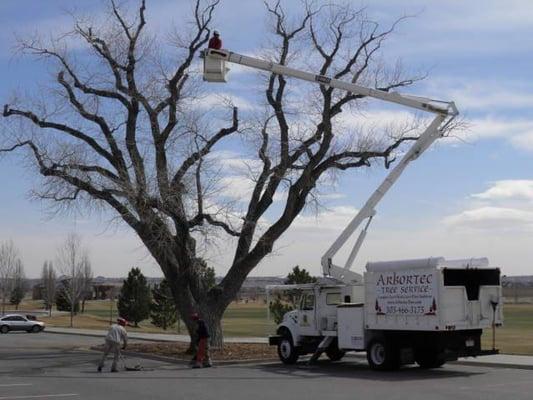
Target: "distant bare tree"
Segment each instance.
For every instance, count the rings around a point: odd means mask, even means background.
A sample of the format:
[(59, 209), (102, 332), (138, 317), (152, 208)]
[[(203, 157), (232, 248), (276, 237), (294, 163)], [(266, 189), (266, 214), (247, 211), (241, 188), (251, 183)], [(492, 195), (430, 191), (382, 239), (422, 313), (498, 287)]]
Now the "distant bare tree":
[(70, 325), (72, 328), (74, 315), (76, 311), (76, 307), (80, 302), (87, 287), (87, 265), (90, 270), (90, 263), (88, 260), (87, 250), (83, 248), (81, 239), (76, 233), (70, 233), (62, 245), (58, 248), (57, 259), (56, 263), (62, 275), (60, 279), (63, 283), (63, 295), (70, 305)]
[(92, 285), (93, 277), (93, 273), (91, 263), (87, 253), (85, 253), (82, 260), (83, 278), (83, 283), (84, 287), (82, 292), (81, 301), (82, 305), (81, 306), (81, 313), (84, 313), (85, 309), (85, 302), (92, 299), (93, 290)]
[(2, 305), (2, 314), (4, 314), (6, 303), (11, 295), (15, 282), (15, 276), (20, 270), (22, 263), (20, 259), (19, 252), (12, 240), (0, 243), (0, 293)]
[(45, 307), (49, 310), (49, 316), (53, 315), (52, 314), (52, 310), (55, 300), (56, 292), (57, 278), (55, 270), (51, 261), (45, 261), (42, 271), (41, 276), (41, 283), (43, 290), (43, 299), (45, 303)]
[[(196, 330), (190, 314), (199, 311), (210, 328), (212, 344), (222, 345), (221, 318), (249, 274), (273, 249), (275, 244), (310, 202), (317, 199), (322, 183), (347, 170), (382, 165), (388, 169), (405, 140), (416, 140), (418, 134), (410, 126), (400, 129), (347, 127), (340, 117), (345, 109), (360, 111), (365, 108), (365, 96), (323, 86), (304, 85), (276, 74), (263, 74), (264, 113), (251, 117), (246, 135), (240, 136), (239, 116), (236, 107), (223, 118), (215, 118), (212, 109), (199, 119), (198, 102), (193, 102), (200, 84), (194, 73), (194, 61), (209, 39), (214, 11), (220, 0), (191, 0), (193, 14), (190, 22), (177, 30), (170, 43), (162, 43), (146, 30), (146, 0), (139, 0), (139, 8), (129, 14), (111, 1), (108, 27), (77, 19), (71, 34), (62, 38), (86, 44), (87, 52), (77, 57), (59, 40), (46, 45), (38, 37), (20, 43), (21, 52), (49, 61), (56, 69), (55, 90), (47, 91), (43, 101), (23, 101), (16, 97), (3, 107), (3, 117), (8, 121), (0, 153), (23, 149), (44, 179), (37, 196), (60, 205), (83, 205), (90, 209), (112, 209), (138, 236), (159, 265), (169, 283), (178, 308), (191, 336)], [(399, 64), (382, 56), (383, 44), (402, 18), (384, 28), (365, 14), (365, 9), (354, 9), (349, 2), (308, 2), (296, 16), (288, 14), (279, 1), (266, 3), (266, 12), (272, 23), (272, 40), (265, 58), (277, 63), (310, 69), (321, 74), (387, 91), (412, 85), (419, 77), (407, 77)], [(210, 185), (219, 180), (209, 167), (216, 146), (239, 140), (253, 157), (247, 176), (252, 188), (251, 195), (241, 197), (239, 206), (230, 209)], [(209, 287), (202, 278), (201, 249), (198, 244), (212, 245), (214, 236), (224, 239), (224, 248), (233, 253), (226, 274), (218, 284)]]

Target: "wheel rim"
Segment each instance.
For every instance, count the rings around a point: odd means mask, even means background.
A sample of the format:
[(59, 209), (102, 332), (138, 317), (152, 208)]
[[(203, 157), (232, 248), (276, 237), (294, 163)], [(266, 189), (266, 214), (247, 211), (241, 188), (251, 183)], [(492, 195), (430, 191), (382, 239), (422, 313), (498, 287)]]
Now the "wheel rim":
[(280, 348), (279, 346), (281, 356), (285, 359), (287, 359), (291, 356), (292, 350), (292, 346), (289, 340), (287, 339), (283, 339), (280, 344)]
[(384, 363), (385, 359), (385, 347), (380, 343), (376, 343), (372, 346), (371, 351), (371, 358), (374, 364), (378, 365), (382, 365)]

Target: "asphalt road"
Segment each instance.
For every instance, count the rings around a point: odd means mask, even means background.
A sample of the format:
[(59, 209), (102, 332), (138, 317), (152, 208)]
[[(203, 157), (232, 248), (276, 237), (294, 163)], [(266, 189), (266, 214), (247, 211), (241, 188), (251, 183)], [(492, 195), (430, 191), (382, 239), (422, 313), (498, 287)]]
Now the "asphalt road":
[(370, 370), (364, 362), (351, 359), (340, 363), (321, 362), (318, 366), (308, 367), (302, 364), (289, 368), (280, 364), (216, 366), (210, 369), (191, 370), (184, 365), (128, 358), (127, 363), (133, 365), (140, 362), (147, 370), (138, 372), (96, 373), (96, 364), (100, 354), (83, 349), (93, 344), (102, 342), (97, 338), (92, 338), (42, 333), (38, 334), (14, 334), (0, 335), (0, 400), (31, 399), (110, 399), (123, 400), (146, 399), (215, 399), (219, 400), (282, 399), (407, 399), (413, 400), (424, 399), (532, 399), (533, 387), (530, 370), (461, 366), (452, 364), (436, 370), (425, 371), (415, 367), (403, 369), (393, 373), (379, 373)]

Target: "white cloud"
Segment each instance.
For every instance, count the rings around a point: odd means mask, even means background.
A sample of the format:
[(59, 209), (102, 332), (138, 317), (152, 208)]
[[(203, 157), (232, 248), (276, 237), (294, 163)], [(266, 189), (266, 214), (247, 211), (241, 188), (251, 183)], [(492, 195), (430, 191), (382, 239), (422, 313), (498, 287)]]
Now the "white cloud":
[(497, 230), (501, 231), (526, 229), (529, 230), (533, 229), (533, 211), (522, 210), (513, 208), (493, 207), (482, 207), (474, 209), (467, 210), (455, 215), (444, 218), (444, 223), (451, 227), (455, 227), (486, 230)]
[(499, 180), (491, 183), (491, 186), (486, 190), (480, 193), (471, 194), (470, 198), (474, 201), (467, 209), (456, 214), (444, 218), (443, 221), (446, 226), (455, 228), (485, 230), (493, 234), (510, 231), (533, 230), (533, 180)]
[(250, 197), (254, 187), (254, 182), (244, 177), (240, 176), (227, 176), (220, 179), (219, 182), (221, 189), (220, 195), (230, 198), (241, 201), (247, 201)]
[(239, 110), (244, 110), (248, 111), (256, 108), (256, 106), (244, 98), (233, 94), (222, 92), (218, 92), (216, 93), (211, 93), (198, 99), (195, 99), (192, 106), (205, 110), (223, 106), (235, 106), (239, 108)]
[(468, 129), (458, 133), (458, 137), (467, 141), (475, 141), (489, 139), (505, 139), (515, 147), (522, 150), (533, 151), (533, 121), (521, 118), (497, 118), (489, 115), (488, 116), (467, 121), (470, 125)]
[(337, 206), (322, 212), (317, 215), (301, 215), (296, 218), (291, 228), (292, 229), (302, 229), (306, 230), (309, 229), (332, 230), (338, 231), (344, 228), (357, 213), (358, 209), (348, 206)]
[(493, 200), (524, 200), (533, 202), (533, 180), (502, 180), (494, 182), (490, 188), (481, 193), (473, 194), (472, 197), (477, 199), (490, 201)]

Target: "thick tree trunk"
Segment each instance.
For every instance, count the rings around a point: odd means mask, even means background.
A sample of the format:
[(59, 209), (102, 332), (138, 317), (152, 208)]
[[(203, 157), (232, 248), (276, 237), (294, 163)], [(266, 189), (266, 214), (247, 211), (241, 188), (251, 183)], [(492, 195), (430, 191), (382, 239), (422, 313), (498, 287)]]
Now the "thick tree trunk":
[(214, 348), (222, 348), (224, 343), (224, 339), (222, 329), (222, 317), (223, 313), (219, 312), (218, 305), (204, 305), (200, 307), (200, 317), (205, 321), (210, 337), (210, 345)]

